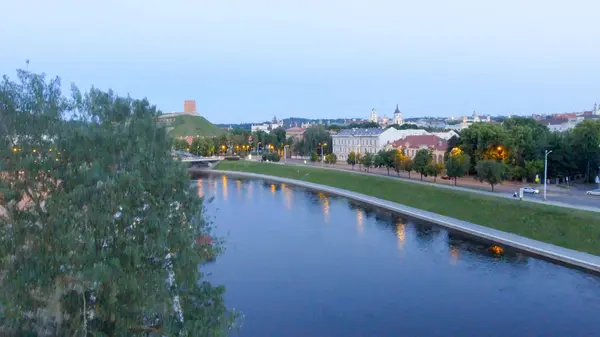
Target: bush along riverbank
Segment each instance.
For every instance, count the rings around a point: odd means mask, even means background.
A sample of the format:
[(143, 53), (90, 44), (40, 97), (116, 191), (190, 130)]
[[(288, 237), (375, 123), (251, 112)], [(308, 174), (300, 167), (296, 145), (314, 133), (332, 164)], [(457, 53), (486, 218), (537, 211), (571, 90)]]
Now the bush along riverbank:
[(579, 251), (600, 255), (600, 213), (565, 208), (484, 195), (477, 193), (447, 189), (390, 179), (385, 177), (374, 176), (302, 166), (292, 166), (244, 161), (223, 161), (218, 164), (216, 170), (242, 171), (301, 180), (349, 190), (466, 221)]

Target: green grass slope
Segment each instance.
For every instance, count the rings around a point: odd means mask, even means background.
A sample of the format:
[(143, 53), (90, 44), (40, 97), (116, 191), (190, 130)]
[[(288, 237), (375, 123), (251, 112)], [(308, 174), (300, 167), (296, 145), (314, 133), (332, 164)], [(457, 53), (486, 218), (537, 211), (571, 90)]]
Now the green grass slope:
[(190, 136), (199, 136), (208, 137), (217, 136), (223, 134), (225, 131), (219, 128), (213, 124), (203, 117), (197, 116), (181, 115), (183, 116), (178, 116), (170, 127), (172, 128), (170, 132), (173, 136), (177, 137)]
[(302, 180), (340, 188), (365, 194), (474, 223), (580, 251), (600, 255), (600, 213), (570, 209), (478, 194), (469, 192), (446, 189), (389, 179), (385, 177), (366, 175), (308, 167), (280, 165), (242, 161), (223, 161), (218, 164), (217, 169), (224, 170), (250, 172)]

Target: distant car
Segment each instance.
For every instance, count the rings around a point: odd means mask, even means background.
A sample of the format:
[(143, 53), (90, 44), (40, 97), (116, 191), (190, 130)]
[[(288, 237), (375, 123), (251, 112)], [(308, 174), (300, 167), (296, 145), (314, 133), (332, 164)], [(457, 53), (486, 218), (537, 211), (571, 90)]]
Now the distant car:
[(595, 189), (593, 190), (587, 191), (586, 194), (589, 195), (599, 196), (600, 194), (600, 189)]
[(539, 190), (531, 187), (524, 187), (523, 189), (523, 193), (535, 194), (539, 194), (540, 192)]

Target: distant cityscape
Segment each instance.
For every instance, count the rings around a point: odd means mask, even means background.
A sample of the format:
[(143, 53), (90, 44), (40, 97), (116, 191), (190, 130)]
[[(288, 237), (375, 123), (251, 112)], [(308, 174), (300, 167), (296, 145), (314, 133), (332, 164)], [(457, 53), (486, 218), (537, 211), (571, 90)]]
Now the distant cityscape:
[[(267, 132), (278, 127), (283, 127), (284, 129), (299, 128), (305, 129), (313, 125), (319, 124), (327, 126), (335, 125), (344, 126), (355, 124), (377, 123), (381, 127), (388, 127), (394, 125), (412, 124), (418, 127), (432, 129), (461, 131), (474, 123), (502, 122), (505, 118), (512, 118), (512, 113), (505, 116), (495, 116), (475, 111), (468, 115), (453, 117), (423, 117), (403, 118), (403, 114), (397, 105), (390, 118), (386, 114), (380, 115), (374, 107), (364, 118), (309, 119), (298, 117), (292, 117), (279, 120), (276, 116), (270, 121), (234, 124), (217, 124), (220, 128), (229, 129), (241, 128), (254, 132), (259, 130)], [(522, 117), (532, 118), (545, 125), (552, 131), (562, 132), (572, 129), (583, 120), (600, 118), (600, 108), (599, 104), (594, 104), (592, 109), (575, 112), (567, 112), (550, 114), (540, 113)]]
[[(267, 134), (284, 132), (285, 137), (292, 144), (300, 144), (306, 131), (313, 127), (320, 127), (330, 135), (330, 151), (341, 160), (346, 160), (351, 153), (376, 153), (382, 150), (389, 150), (402, 148), (409, 158), (413, 158), (420, 149), (426, 148), (431, 151), (433, 162), (441, 164), (448, 147), (458, 141), (462, 131), (477, 123), (499, 124), (513, 116), (493, 116), (475, 111), (468, 115), (457, 117), (428, 117), (404, 118), (397, 104), (389, 118), (386, 114), (382, 115), (374, 108), (362, 118), (314, 119), (295, 117), (280, 119), (274, 116), (272, 120), (257, 123), (223, 124), (212, 125), (208, 121), (204, 122), (221, 132), (242, 131), (249, 135)], [(578, 112), (547, 114), (536, 114), (518, 117), (531, 118), (544, 125), (552, 132), (564, 132), (572, 129), (585, 120), (600, 118), (600, 106), (595, 103), (592, 109)], [(183, 112), (174, 112), (158, 116), (158, 122), (166, 124), (172, 131), (175, 120), (182, 116), (200, 116), (196, 109), (196, 102), (192, 100), (185, 100)], [(184, 132), (179, 122), (180, 129), (176, 137), (185, 140), (190, 146), (196, 137), (205, 137), (209, 136), (202, 127), (192, 128)], [(189, 124), (197, 119), (193, 119), (184, 124)]]

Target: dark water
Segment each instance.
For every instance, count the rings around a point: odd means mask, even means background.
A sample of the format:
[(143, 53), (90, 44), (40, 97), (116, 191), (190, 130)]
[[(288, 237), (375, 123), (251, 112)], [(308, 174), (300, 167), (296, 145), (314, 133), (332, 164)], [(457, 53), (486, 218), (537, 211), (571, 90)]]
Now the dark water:
[(212, 273), (208, 279), (227, 286), (226, 299), (229, 306), (243, 312), (246, 317), (239, 336), (325, 337), (382, 336), (600, 336), (600, 277), (506, 250), (500, 256), (492, 252), (489, 245), (462, 237), (437, 227), (410, 221), (358, 205), (348, 200), (289, 186), (261, 181), (245, 181), (218, 176), (198, 180), (198, 193), (215, 199), (207, 204), (208, 212), (217, 227), (215, 232), (226, 240), (226, 252), (205, 270)]

